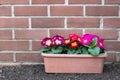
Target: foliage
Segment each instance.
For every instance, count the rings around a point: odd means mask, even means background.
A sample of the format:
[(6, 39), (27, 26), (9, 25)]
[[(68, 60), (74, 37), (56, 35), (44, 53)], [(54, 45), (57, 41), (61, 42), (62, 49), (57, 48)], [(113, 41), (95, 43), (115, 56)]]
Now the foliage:
[(55, 54), (89, 54), (93, 56), (97, 56), (104, 52), (105, 48), (104, 50), (104, 40), (99, 37), (99, 36), (91, 34), (86, 34), (82, 36), (82, 37), (75, 34), (70, 34), (69, 37), (69, 39), (63, 39), (65, 38), (59, 35), (56, 35), (51, 38), (45, 37), (47, 38), (44, 38), (41, 42), (42, 46), (44, 46), (40, 51), (44, 53)]

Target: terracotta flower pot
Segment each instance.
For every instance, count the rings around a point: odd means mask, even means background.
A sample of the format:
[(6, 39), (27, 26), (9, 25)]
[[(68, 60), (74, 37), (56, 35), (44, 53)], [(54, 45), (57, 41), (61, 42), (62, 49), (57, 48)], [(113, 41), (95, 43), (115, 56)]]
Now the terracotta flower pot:
[(96, 57), (90, 56), (92, 55), (83, 54), (79, 55), (73, 54), (48, 54), (42, 53), (43, 59), (44, 57), (45, 71), (47, 73), (101, 73), (103, 72), (104, 60), (107, 55), (106, 53), (104, 54), (102, 54)]

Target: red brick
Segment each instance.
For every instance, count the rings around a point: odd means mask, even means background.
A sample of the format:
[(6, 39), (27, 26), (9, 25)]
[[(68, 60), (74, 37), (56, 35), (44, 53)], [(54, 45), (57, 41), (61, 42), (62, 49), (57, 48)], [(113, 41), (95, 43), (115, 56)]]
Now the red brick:
[(41, 41), (32, 41), (32, 50), (37, 51), (41, 49), (42, 48), (41, 43)]
[(13, 54), (11, 53), (0, 53), (0, 62), (13, 62)]
[(86, 30), (86, 33), (95, 34), (100, 36), (101, 38), (106, 39), (118, 39), (118, 34), (117, 30)]
[(28, 19), (26, 18), (0, 18), (0, 28), (27, 28), (28, 26)]
[(106, 56), (105, 62), (116, 62), (117, 61), (116, 58), (116, 53), (107, 53), (107, 58)]
[(28, 50), (29, 48), (29, 42), (27, 41), (0, 41), (0, 50), (17, 50), (15, 51), (20, 50)]
[(83, 14), (83, 7), (79, 6), (52, 6), (50, 10), (51, 10), (51, 15), (54, 16), (82, 16)]
[(43, 62), (43, 60), (41, 56), (41, 54), (37, 53), (17, 53), (16, 56), (16, 61), (19, 62), (40, 62), (38, 63)]
[(105, 18), (104, 21), (104, 27), (107, 28), (120, 28), (120, 18)]
[(86, 15), (89, 16), (118, 16), (118, 15), (119, 11), (118, 13), (119, 9), (119, 8), (115, 6), (87, 6), (86, 9)]
[(29, 40), (39, 40), (45, 37), (47, 37), (48, 32), (46, 31), (48, 30), (16, 30), (15, 33), (15, 39), (26, 40), (26, 39)]
[(100, 4), (101, 2), (101, 0), (69, 0), (69, 3), (72, 4)]
[(47, 7), (45, 6), (19, 6), (15, 7), (15, 15), (18, 16), (46, 16), (47, 14)]
[(64, 2), (64, 0), (32, 0), (32, 3), (35, 4), (63, 4)]
[(11, 7), (9, 6), (0, 6), (0, 16), (11, 16)]
[(67, 21), (68, 27), (72, 28), (70, 27), (77, 28), (98, 28), (100, 25), (100, 19), (96, 18), (68, 18), (68, 23)]
[(29, 0), (0, 0), (0, 4), (28, 4), (29, 2)]
[(106, 40), (105, 45), (106, 50), (111, 51), (120, 51), (120, 41), (107, 41)]
[(0, 30), (0, 40), (8, 40), (12, 39), (12, 31), (10, 30)]
[(55, 30), (50, 30), (50, 35), (51, 37), (56, 35), (60, 35), (65, 37), (66, 38), (70, 37), (69, 36), (69, 34), (77, 34), (81, 36), (82, 36), (82, 30), (72, 30), (66, 29), (62, 30), (64, 29), (58, 29), (60, 30), (57, 29), (53, 29)]
[(33, 18), (32, 21), (32, 27), (35, 28), (63, 28), (64, 26), (64, 19), (60, 18)]
[(120, 0), (105, 0), (105, 4), (120, 4)]

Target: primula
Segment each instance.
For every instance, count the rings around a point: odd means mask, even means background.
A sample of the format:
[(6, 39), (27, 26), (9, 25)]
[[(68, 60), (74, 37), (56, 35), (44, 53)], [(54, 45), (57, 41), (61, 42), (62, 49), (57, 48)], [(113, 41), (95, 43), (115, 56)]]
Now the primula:
[(41, 42), (42, 46), (51, 46), (52, 44), (52, 39), (50, 38), (44, 38)]
[(70, 48), (75, 49), (79, 47), (79, 45), (77, 41), (72, 42), (70, 44)]
[(99, 46), (97, 47), (101, 47), (99, 48), (104, 49), (104, 42), (103, 44), (104, 40), (102, 39), (100, 39), (97, 45)]
[(62, 36), (57, 35), (53, 37), (52, 40), (54, 45), (59, 46), (57, 45), (62, 45), (63, 44), (65, 40)]
[(76, 41), (77, 41), (81, 42), (81, 37), (75, 34), (70, 34), (69, 37), (71, 42)]
[(88, 44), (92, 43), (92, 40), (94, 36), (91, 34), (86, 34), (82, 37), (81, 42), (81, 44), (86, 45), (90, 45)]
[(70, 43), (70, 40), (68, 39), (66, 39), (64, 43), (66, 45)]
[(43, 46), (47, 46), (41, 50), (42, 52), (49, 53), (53, 53), (58, 54), (62, 53), (73, 54), (80, 54), (84, 53), (86, 54), (90, 54), (94, 56), (98, 56), (99, 54), (103, 53), (105, 49), (104, 48), (104, 40), (99, 37), (99, 36), (91, 34), (87, 34), (83, 35), (83, 37), (80, 36), (75, 34), (70, 34), (68, 39), (63, 39), (65, 38), (59, 35), (56, 35), (51, 38), (47, 38), (49, 37), (43, 39), (41, 43)]

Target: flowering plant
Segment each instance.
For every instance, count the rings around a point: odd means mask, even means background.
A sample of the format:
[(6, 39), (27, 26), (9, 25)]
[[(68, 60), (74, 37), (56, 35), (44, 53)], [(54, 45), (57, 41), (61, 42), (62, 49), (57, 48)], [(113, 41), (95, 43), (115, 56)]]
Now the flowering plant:
[(65, 38), (59, 35), (56, 35), (51, 38), (47, 37), (45, 38), (41, 41), (41, 45), (44, 46), (41, 50), (41, 52), (45, 53), (58, 54), (89, 54), (93, 56), (97, 56), (102, 53), (104, 53), (104, 40), (99, 37), (99, 36), (91, 34), (86, 34), (81, 37), (81, 36), (74, 34), (70, 34), (69, 37), (69, 39), (65, 39)]

